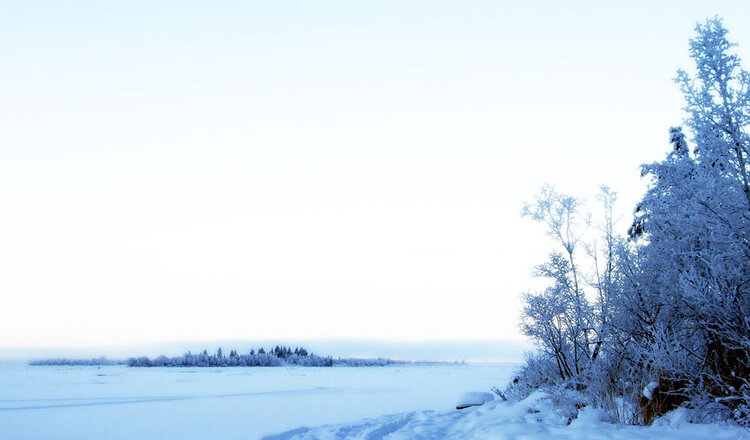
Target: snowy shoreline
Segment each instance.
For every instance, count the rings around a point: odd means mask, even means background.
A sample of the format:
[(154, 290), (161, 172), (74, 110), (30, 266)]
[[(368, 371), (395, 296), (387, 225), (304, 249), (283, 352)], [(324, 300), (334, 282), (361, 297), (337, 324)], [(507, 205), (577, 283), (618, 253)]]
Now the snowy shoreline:
[(591, 408), (583, 408), (573, 420), (559, 413), (554, 405), (552, 396), (539, 390), (520, 402), (512, 403), (496, 400), (477, 407), (451, 411), (417, 411), (365, 419), (352, 424), (326, 425), (312, 428), (304, 426), (276, 434), (264, 436), (261, 440), (376, 439), (400, 440), (413, 439), (441, 439), (448, 438), (485, 440), (496, 439), (543, 439), (547, 440), (566, 439), (634, 440), (665, 439), (696, 440), (700, 439), (727, 440), (750, 439), (750, 431), (737, 425), (725, 424), (694, 424), (686, 421), (683, 412), (676, 411), (658, 420), (651, 426), (636, 426), (609, 423), (606, 412)]
[(34, 367), (18, 364), (0, 364), (0, 423), (6, 436), (18, 440), (48, 438), (85, 440), (147, 438), (177, 440), (188, 438), (237, 439), (398, 439), (585, 439), (622, 440), (656, 438), (729, 440), (750, 439), (750, 432), (736, 426), (690, 424), (677, 412), (649, 427), (614, 425), (602, 420), (602, 412), (584, 408), (568, 426), (569, 418), (556, 411), (552, 400), (539, 392), (516, 404), (504, 402), (497, 398), (481, 406), (455, 410), (461, 395), (468, 391), (487, 391), (512, 379), (516, 364), (467, 364), (397, 365), (380, 368), (294, 368), (129, 368), (125, 366), (60, 366)]

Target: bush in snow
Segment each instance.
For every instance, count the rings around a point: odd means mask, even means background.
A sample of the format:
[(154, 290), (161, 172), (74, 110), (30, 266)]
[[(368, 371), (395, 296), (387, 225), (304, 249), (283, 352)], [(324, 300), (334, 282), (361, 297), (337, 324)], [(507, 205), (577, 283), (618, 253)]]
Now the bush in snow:
[(504, 400), (521, 401), (527, 397), (536, 390), (553, 386), (556, 384), (555, 378), (557, 373), (557, 367), (547, 354), (527, 354), (525, 361), (519, 368), (515, 374), (510, 384), (508, 384), (504, 390), (498, 390), (494, 392)]

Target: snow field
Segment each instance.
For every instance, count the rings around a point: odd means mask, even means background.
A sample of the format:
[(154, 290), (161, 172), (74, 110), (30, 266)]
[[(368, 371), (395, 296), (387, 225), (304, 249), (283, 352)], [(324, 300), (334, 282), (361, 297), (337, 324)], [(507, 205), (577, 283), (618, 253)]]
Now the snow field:
[(347, 367), (319, 368), (308, 367), (164, 368), (131, 368), (123, 366), (85, 367), (53, 367), (0, 365), (0, 439), (140, 439), (255, 439), (305, 426), (356, 423), (363, 419), (418, 410), (454, 410), (458, 398), (466, 391), (484, 391), (507, 382), (516, 365), (439, 364), (357, 368)]

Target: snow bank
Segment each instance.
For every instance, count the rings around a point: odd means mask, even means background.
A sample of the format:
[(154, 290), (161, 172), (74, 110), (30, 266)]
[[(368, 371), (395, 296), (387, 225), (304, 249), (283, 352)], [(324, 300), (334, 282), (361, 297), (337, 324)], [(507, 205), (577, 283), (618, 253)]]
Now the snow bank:
[(266, 437), (263, 440), (301, 440), (386, 439), (390, 440), (459, 438), (480, 440), (501, 439), (542, 439), (549, 440), (566, 439), (627, 440), (668, 439), (691, 440), (695, 439), (732, 440), (750, 439), (750, 432), (737, 426), (714, 424), (672, 424), (667, 422), (648, 427), (615, 425), (606, 421), (608, 417), (603, 411), (584, 407), (576, 418), (568, 426), (567, 417), (557, 414), (551, 397), (541, 392), (536, 392), (523, 401), (512, 404), (496, 400), (460, 411), (437, 412), (433, 411), (422, 411), (391, 415), (363, 420), (354, 424), (324, 426), (316, 428), (305, 427)]
[(456, 409), (463, 409), (474, 406), (480, 406), (495, 399), (491, 393), (483, 392), (469, 392), (463, 394), (456, 404)]

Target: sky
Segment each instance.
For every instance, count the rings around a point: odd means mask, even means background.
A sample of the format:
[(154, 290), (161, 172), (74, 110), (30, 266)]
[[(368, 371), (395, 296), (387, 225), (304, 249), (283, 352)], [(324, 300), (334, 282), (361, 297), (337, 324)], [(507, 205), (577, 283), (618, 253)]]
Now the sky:
[(520, 217), (521, 208), (544, 184), (591, 201), (601, 183), (619, 192), (618, 216), (622, 233), (644, 188), (638, 166), (661, 158), (668, 149), (668, 128), (683, 121), (682, 99), (673, 79), (678, 68), (692, 69), (687, 46), (697, 21), (721, 15), (742, 58), (750, 60), (750, 5), (746, 2), (445, 1), (196, 2), (180, 1), (0, 2), (0, 207), (0, 348), (101, 346), (209, 340), (352, 338), (387, 340), (518, 339), (519, 295), (536, 284), (530, 272), (552, 248), (540, 227)]

